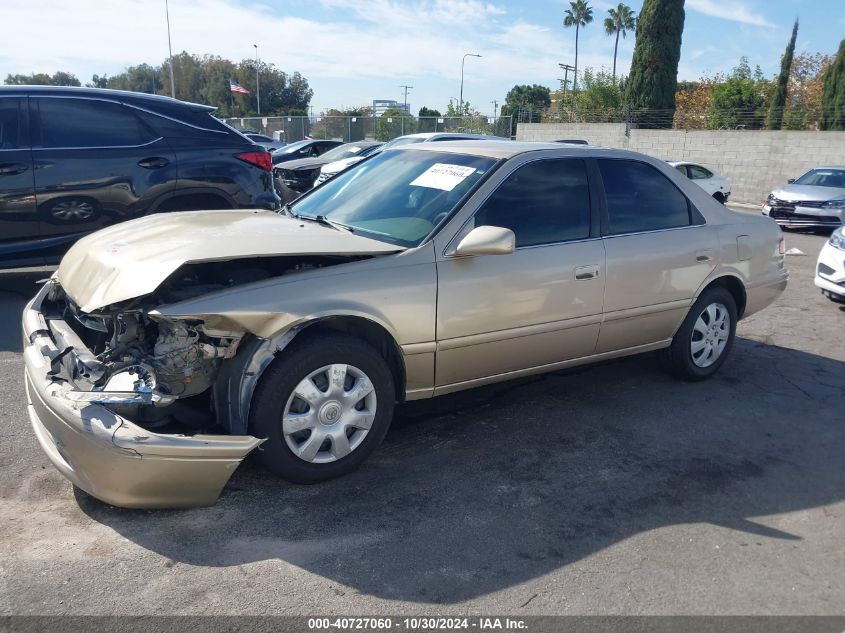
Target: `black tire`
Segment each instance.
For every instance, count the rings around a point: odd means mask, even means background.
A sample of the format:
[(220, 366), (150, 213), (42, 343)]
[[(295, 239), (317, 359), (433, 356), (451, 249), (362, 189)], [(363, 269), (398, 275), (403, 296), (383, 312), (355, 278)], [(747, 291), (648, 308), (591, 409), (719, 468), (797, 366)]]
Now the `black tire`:
[[(692, 381), (704, 380), (717, 372), (730, 353), (734, 342), (737, 320), (737, 312), (736, 303), (732, 294), (726, 288), (715, 286), (707, 289), (701, 294), (692, 307), (673, 339), (671, 346), (665, 350), (665, 363), (670, 372), (682, 379)], [(714, 303), (723, 305), (726, 309), (730, 320), (728, 337), (724, 348), (716, 360), (707, 367), (701, 367), (695, 363), (691, 347), (694, 326), (698, 318), (707, 307)]]
[[(266, 440), (255, 453), (264, 466), (287, 481), (300, 484), (311, 484), (342, 476), (354, 470), (371, 454), (384, 438), (392, 420), (396, 393), (392, 373), (383, 357), (372, 347), (359, 339), (339, 333), (320, 332), (313, 335), (303, 334), (279, 355), (266, 370), (257, 387), (251, 405), (249, 428), (252, 435)], [(365, 373), (374, 388), (377, 404), (372, 425), (360, 444), (346, 456), (328, 463), (312, 463), (299, 458), (287, 444), (282, 429), (282, 420), (288, 400), (299, 383), (311, 373), (325, 366), (339, 363), (351, 365)]]

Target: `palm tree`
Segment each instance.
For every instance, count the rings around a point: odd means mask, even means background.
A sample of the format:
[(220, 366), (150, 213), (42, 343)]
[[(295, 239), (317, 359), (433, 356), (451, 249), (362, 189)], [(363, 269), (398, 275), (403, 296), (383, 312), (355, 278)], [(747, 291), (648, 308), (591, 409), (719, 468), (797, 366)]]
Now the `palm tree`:
[(615, 39), (613, 69), (613, 76), (614, 82), (616, 75), (616, 67), (618, 44), (620, 32), (624, 39), (628, 30), (634, 30), (636, 23), (636, 19), (632, 9), (623, 3), (619, 3), (616, 9), (608, 9), (609, 17), (605, 18), (604, 23), (605, 31), (607, 35), (611, 35), (615, 33)]
[(570, 8), (565, 11), (565, 17), (563, 23), (564, 27), (576, 26), (575, 66), (573, 85), (573, 95), (577, 90), (578, 54), (578, 40), (580, 27), (592, 22), (593, 20), (592, 9), (586, 0), (570, 0)]

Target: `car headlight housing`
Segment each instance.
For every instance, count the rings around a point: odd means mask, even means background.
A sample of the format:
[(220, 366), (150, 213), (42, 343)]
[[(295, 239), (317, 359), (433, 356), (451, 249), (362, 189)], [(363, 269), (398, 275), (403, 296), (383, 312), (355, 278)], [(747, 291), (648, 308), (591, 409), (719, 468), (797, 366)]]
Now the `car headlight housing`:
[(773, 193), (770, 193), (767, 198), (767, 204), (772, 205), (776, 203), (778, 199), (775, 197)]
[(825, 209), (845, 209), (845, 199), (839, 199), (837, 200), (833, 200), (825, 202), (821, 206)]
[(833, 232), (829, 240), (829, 244), (835, 248), (845, 251), (845, 233), (843, 233), (843, 228), (839, 228)]

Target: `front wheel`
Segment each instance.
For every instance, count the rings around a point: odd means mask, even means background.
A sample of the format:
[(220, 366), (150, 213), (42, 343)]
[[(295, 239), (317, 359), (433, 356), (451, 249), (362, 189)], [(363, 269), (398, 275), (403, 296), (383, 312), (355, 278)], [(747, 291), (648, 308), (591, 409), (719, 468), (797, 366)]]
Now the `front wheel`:
[(726, 359), (733, 345), (737, 321), (737, 312), (736, 303), (731, 293), (723, 287), (713, 287), (704, 291), (695, 303), (677, 332), (670, 347), (665, 351), (670, 370), (681, 378), (694, 381), (706, 379), (716, 373)]
[(395, 393), (392, 373), (381, 355), (366, 343), (352, 337), (330, 332), (307, 336), (292, 344), (268, 367), (255, 392), (250, 415), (250, 433), (266, 439), (257, 452), (260, 461), (274, 473), (293, 483), (314, 483), (347, 474), (359, 466), (383, 440), (392, 419)]

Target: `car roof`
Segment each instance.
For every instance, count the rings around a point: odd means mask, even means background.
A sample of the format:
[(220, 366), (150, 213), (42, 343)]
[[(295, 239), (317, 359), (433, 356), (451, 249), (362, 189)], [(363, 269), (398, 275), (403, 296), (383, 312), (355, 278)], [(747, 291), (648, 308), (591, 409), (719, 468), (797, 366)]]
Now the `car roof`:
[(617, 154), (640, 157), (643, 155), (634, 152), (584, 145), (543, 142), (513, 141), (502, 139), (500, 140), (457, 140), (440, 143), (436, 142), (401, 145), (390, 148), (385, 151), (427, 151), (475, 155), (498, 159), (507, 159), (520, 154), (533, 151), (552, 150), (558, 153), (565, 153), (571, 156), (605, 154)]
[(817, 166), (810, 169), (810, 171), (814, 170), (825, 169), (830, 169), (845, 170), (845, 165), (824, 165), (822, 166)]
[(217, 107), (181, 101), (167, 96), (136, 92), (106, 89), (82, 87), (59, 86), (10, 85), (8, 86), (0, 86), (0, 95), (11, 95), (72, 96), (98, 98), (103, 98), (133, 103), (137, 105), (173, 107), (178, 106), (186, 106), (196, 109), (214, 111)]

